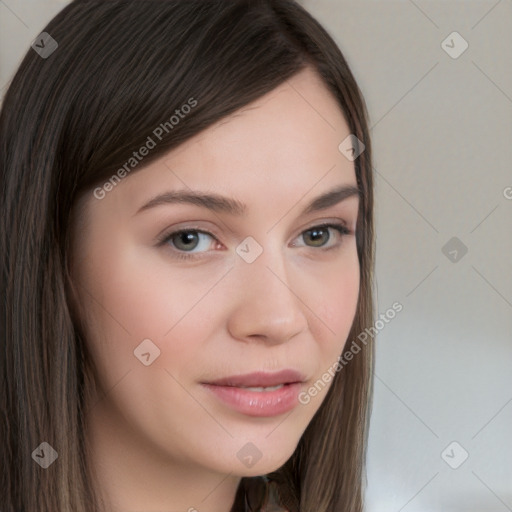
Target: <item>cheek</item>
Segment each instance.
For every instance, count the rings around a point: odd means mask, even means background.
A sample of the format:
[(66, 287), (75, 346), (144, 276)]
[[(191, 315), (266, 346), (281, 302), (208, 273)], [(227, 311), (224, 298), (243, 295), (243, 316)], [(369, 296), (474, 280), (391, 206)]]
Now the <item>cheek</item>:
[(315, 324), (318, 330), (312, 334), (318, 340), (322, 340), (328, 350), (341, 351), (351, 328), (356, 312), (360, 286), (360, 268), (355, 248), (347, 257), (324, 268), (321, 274), (315, 276), (311, 284), (316, 292), (309, 294), (307, 304), (319, 319)]
[(321, 277), (317, 276), (317, 283), (322, 286), (323, 293), (310, 294), (310, 299), (316, 320), (310, 323), (311, 330), (315, 343), (318, 357), (315, 375), (311, 380), (310, 385), (299, 397), (310, 420), (318, 409), (325, 398), (333, 382), (334, 366), (345, 347), (356, 314), (360, 287), (360, 269), (357, 256), (354, 250), (354, 258), (348, 257), (342, 262), (335, 263)]
[[(207, 296), (223, 272), (205, 268), (186, 269), (171, 264), (157, 251), (111, 243), (107, 249), (90, 253), (82, 270), (82, 286), (88, 292), (83, 294), (87, 313), (88, 340), (97, 365), (108, 380), (107, 386), (130, 370), (139, 369), (141, 363), (135, 356), (134, 352), (144, 339), (149, 339), (157, 348), (151, 349), (160, 354), (150, 366), (168, 368), (172, 371), (182, 372), (193, 363), (202, 343), (207, 339), (213, 325), (210, 310), (205, 310), (202, 303), (208, 301)], [(216, 296), (217, 309), (219, 296)]]
[[(153, 261), (144, 251), (134, 252), (127, 247), (121, 251), (112, 245), (101, 254), (90, 254), (87, 265), (83, 267), (82, 284), (89, 293), (84, 293), (87, 333), (86, 337), (96, 371), (100, 391), (111, 399), (132, 425), (138, 425), (139, 430), (149, 430), (151, 436), (159, 437), (156, 425), (164, 425), (175, 435), (180, 435), (181, 424), (169, 417), (170, 411), (179, 410), (196, 419), (198, 424), (204, 424), (204, 410), (195, 403), (186, 391), (202, 363), (202, 349), (215, 328), (211, 302), (207, 294), (219, 279), (220, 272), (195, 270), (187, 272), (182, 268), (174, 267), (157, 258)], [(133, 352), (149, 354), (150, 364), (146, 366)], [(137, 349), (148, 338), (152, 343), (145, 342), (143, 352)], [(216, 306), (221, 308), (216, 294)], [(101, 263), (93, 266), (92, 261)]]

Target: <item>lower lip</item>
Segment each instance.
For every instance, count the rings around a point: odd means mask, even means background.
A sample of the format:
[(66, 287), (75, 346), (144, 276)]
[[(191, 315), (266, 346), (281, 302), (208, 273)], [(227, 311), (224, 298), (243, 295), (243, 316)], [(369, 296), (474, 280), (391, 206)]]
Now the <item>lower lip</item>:
[(260, 392), (232, 386), (220, 386), (209, 384), (202, 384), (218, 397), (223, 402), (234, 409), (249, 416), (270, 417), (285, 413), (293, 409), (298, 403), (298, 395), (302, 384), (297, 382), (285, 385), (278, 389), (270, 391), (262, 391)]

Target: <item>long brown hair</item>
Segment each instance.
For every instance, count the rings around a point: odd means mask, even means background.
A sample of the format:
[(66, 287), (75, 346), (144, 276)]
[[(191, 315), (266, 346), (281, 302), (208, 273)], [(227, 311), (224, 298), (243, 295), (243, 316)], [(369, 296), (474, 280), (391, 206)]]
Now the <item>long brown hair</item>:
[[(293, 0), (75, 0), (63, 9), (44, 29), (59, 45), (47, 58), (29, 48), (6, 93), (0, 117), (1, 228), (0, 233), (1, 262), (0, 447), (0, 500), (2, 512), (100, 512), (88, 474), (84, 426), (85, 365), (88, 357), (69, 304), (69, 221), (78, 195), (106, 182), (145, 142), (150, 133), (192, 97), (198, 101), (190, 113), (170, 130), (144, 160), (144, 166), (217, 121), (267, 93), (309, 65), (317, 71), (338, 102), (352, 133), (365, 143), (365, 150), (354, 162), (361, 196), (357, 227), (357, 249), (360, 265), (360, 290), (356, 314), (349, 336), (349, 341), (373, 323), (372, 287), (374, 258), (373, 193), (370, 143), (365, 102), (343, 55), (327, 32), (306, 10)], [(362, 512), (363, 506), (366, 449), (373, 388), (373, 344), (369, 341), (342, 371), (338, 371), (324, 401), (303, 435), (292, 457), (272, 475), (279, 481), (281, 497), (290, 509), (305, 512)], [(43, 471), (30, 455), (44, 441), (58, 452), (58, 462)]]

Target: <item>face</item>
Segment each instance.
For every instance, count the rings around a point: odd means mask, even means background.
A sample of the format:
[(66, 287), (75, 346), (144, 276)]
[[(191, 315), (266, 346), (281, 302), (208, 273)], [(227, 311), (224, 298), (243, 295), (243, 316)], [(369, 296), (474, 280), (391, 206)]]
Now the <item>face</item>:
[[(248, 107), (221, 121), (145, 167), (134, 170), (100, 200), (91, 193), (81, 197), (72, 248), (74, 289), (85, 328), (86, 342), (93, 361), (98, 397), (89, 411), (97, 432), (114, 431), (111, 444), (129, 438), (132, 445), (144, 446), (145, 453), (158, 453), (163, 464), (174, 464), (243, 476), (265, 474), (280, 467), (292, 454), (304, 431), (323, 401), (332, 382), (304, 404), (297, 400), (333, 365), (342, 351), (355, 315), (359, 288), (359, 269), (355, 234), (359, 196), (337, 194), (334, 201), (313, 202), (319, 197), (342, 187), (357, 187), (354, 164), (337, 149), (350, 132), (338, 105), (318, 77), (308, 68)], [(176, 199), (177, 192), (223, 196), (222, 200)], [(153, 198), (166, 193), (168, 197), (148, 204)]]

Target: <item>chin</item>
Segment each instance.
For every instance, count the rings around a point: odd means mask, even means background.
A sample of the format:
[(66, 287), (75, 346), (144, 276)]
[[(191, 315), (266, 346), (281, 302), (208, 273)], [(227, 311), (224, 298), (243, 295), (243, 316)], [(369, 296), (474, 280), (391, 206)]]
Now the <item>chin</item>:
[(285, 464), (288, 459), (293, 455), (296, 445), (292, 446), (288, 450), (284, 451), (282, 446), (278, 450), (270, 446), (266, 448), (266, 453), (261, 450), (257, 450), (253, 444), (249, 442), (243, 446), (236, 454), (237, 458), (240, 460), (240, 464), (236, 464), (236, 467), (230, 467), (231, 471), (235, 473), (240, 477), (251, 477), (263, 475), (276, 471)]

